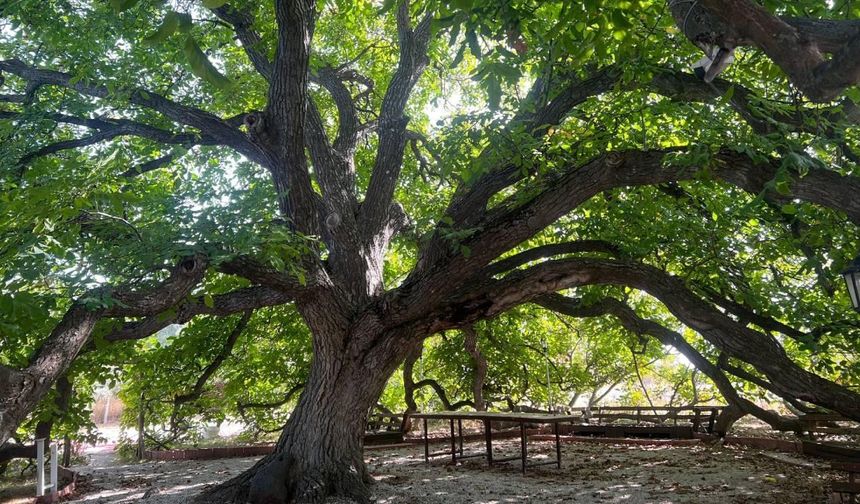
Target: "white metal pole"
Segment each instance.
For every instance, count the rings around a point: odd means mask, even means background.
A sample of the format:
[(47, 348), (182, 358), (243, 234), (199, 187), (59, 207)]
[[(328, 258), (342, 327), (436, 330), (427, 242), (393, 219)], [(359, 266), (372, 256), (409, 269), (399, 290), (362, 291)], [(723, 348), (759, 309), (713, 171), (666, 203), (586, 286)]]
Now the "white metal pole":
[(37, 472), (36, 493), (37, 497), (45, 495), (44, 494), (44, 439), (36, 439), (37, 463)]
[(108, 391), (104, 405), (103, 422), (103, 424), (107, 424), (109, 419), (109, 415), (111, 399), (111, 393), (112, 392)]
[(51, 470), (50, 468), (51, 492), (52, 496), (57, 496), (58, 492), (58, 447), (56, 443), (52, 443), (51, 446)]

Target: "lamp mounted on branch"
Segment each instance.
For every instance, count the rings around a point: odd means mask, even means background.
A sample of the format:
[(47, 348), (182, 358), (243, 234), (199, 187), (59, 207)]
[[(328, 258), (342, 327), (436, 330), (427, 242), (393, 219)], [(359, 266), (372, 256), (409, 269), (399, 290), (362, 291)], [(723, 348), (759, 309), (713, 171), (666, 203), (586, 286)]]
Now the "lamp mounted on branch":
[(693, 65), (693, 69), (698, 77), (710, 83), (734, 61), (734, 51), (736, 46), (741, 45), (741, 37), (732, 27), (699, 5), (698, 0), (670, 0), (669, 7), (677, 25), (686, 37), (704, 52), (705, 56)]
[(842, 273), (842, 275), (845, 280), (852, 305), (856, 312), (860, 312), (860, 255), (858, 255), (848, 266)]

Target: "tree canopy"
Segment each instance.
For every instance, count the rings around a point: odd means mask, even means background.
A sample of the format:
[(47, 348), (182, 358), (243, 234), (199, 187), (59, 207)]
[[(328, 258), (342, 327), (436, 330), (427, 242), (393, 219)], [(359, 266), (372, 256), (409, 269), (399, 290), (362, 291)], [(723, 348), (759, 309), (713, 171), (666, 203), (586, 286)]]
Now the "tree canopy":
[[(712, 83), (702, 82), (689, 68), (702, 54), (670, 12), (677, 0), (431, 0), (156, 1), (144, 0), (16, 0), (0, 4), (0, 440), (57, 413), (61, 377), (86, 394), (93, 384), (122, 382), (130, 405), (142, 396), (165, 423), (177, 424), (192, 411), (207, 418), (240, 417), (262, 430), (279, 429), (293, 410), (278, 446), (281, 454), (218, 491), (262, 503), (265, 477), (288, 481), (275, 499), (313, 500), (332, 492), (366, 498), (360, 449), (363, 414), (378, 401), (402, 407), (387, 381), (402, 362), (413, 363), (428, 337), (425, 356), (457, 397), (468, 397), (474, 361), (463, 339), (476, 330), (478, 347), (489, 363), (484, 390), (490, 401), (518, 397), (518, 379), (541, 381), (561, 400), (591, 394), (619, 379), (611, 367), (651, 338), (649, 362), (674, 347), (741, 414), (754, 414), (777, 427), (792, 429), (792, 419), (758, 406), (753, 399), (768, 394), (804, 411), (818, 406), (860, 420), (860, 328), (839, 275), (860, 248), (858, 36), (860, 7), (850, 2), (735, 0), (721, 13), (703, 0), (699, 7), (732, 27), (736, 61)], [(812, 63), (787, 67), (784, 48), (737, 21), (744, 8), (777, 27)], [(573, 355), (575, 333), (591, 351)], [(175, 323), (184, 329), (171, 339), (162, 331)], [(550, 400), (532, 386), (534, 404)], [(540, 347), (541, 335), (551, 334), (548, 351)]]

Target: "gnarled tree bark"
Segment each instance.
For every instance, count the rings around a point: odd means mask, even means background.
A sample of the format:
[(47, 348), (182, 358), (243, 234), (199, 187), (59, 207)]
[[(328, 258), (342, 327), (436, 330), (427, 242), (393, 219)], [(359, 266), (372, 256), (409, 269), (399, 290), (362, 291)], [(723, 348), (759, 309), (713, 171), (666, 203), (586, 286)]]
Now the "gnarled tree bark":
[[(363, 458), (363, 441), (369, 409), (375, 404), (390, 375), (410, 350), (414, 350), (415, 340), (398, 335), (360, 332), (315, 338), (315, 354), (309, 377), (298, 403), (281, 435), (274, 453), (263, 459), (252, 469), (228, 482), (201, 495), (197, 502), (251, 502), (256, 503), (319, 502), (329, 495), (338, 495), (369, 503), (369, 478)], [(385, 353), (373, 345), (374, 339), (384, 345)]]
[(476, 330), (471, 325), (463, 329), (465, 347), (472, 359), (474, 364), (474, 373), (472, 387), (474, 402), (474, 408), (479, 411), (486, 411), (486, 404), (483, 397), (483, 388), (488, 370), (488, 364), (486, 359), (478, 347), (478, 335)]

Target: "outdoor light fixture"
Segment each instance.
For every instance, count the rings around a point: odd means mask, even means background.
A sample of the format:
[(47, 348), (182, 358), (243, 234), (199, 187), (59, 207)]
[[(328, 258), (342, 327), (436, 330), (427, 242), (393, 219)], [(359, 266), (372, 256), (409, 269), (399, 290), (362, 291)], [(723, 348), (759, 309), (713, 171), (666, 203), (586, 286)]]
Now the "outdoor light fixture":
[(857, 256), (842, 273), (846, 283), (853, 308), (860, 313), (860, 256)]

